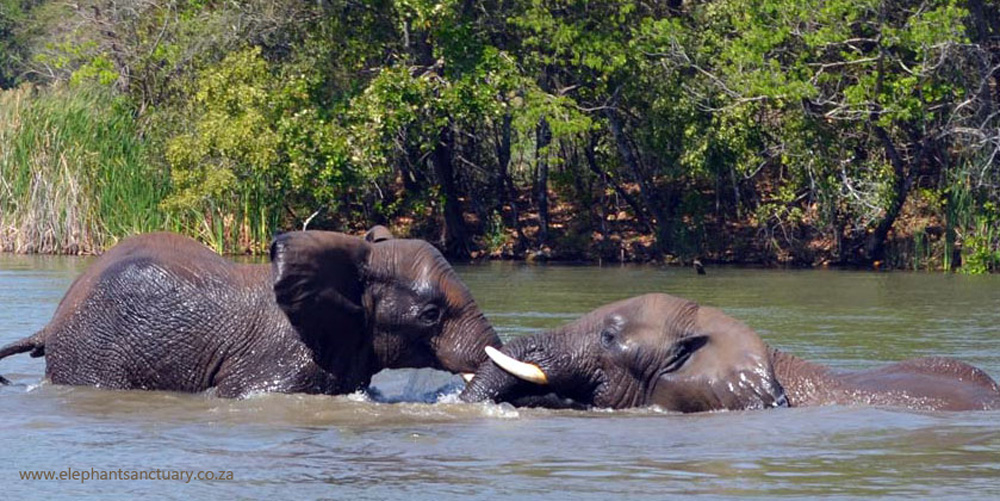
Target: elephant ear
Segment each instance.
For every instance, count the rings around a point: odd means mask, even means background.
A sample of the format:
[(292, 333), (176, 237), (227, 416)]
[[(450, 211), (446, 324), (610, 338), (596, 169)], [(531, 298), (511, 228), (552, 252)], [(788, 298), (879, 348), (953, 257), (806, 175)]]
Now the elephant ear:
[(394, 238), (393, 234), (385, 227), (381, 225), (375, 225), (367, 231), (364, 238), (368, 242), (375, 243), (389, 240)]
[(306, 337), (318, 338), (334, 328), (339, 332), (361, 332), (364, 322), (364, 311), (362, 305), (363, 284), (362, 279), (363, 269), (370, 251), (370, 245), (361, 239), (339, 233), (320, 231), (297, 231), (279, 235), (272, 244), (270, 251), (272, 266), (273, 287), (277, 303), (300, 333)]

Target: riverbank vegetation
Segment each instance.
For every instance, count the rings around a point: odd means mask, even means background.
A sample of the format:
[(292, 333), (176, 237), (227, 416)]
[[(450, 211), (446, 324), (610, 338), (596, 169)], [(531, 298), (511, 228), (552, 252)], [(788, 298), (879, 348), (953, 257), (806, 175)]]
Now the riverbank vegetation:
[(1000, 1), (759, 0), (679, 1), (489, 0), (155, 1), (90, 1), (0, 0), (0, 247), (16, 252), (94, 252), (129, 234), (164, 228), (193, 235), (223, 252), (262, 252), (274, 232), (303, 226), (358, 232), (378, 222), (399, 234), (435, 241), (451, 257), (543, 258), (603, 261), (635, 260), (854, 265), (986, 272), (1000, 270)]

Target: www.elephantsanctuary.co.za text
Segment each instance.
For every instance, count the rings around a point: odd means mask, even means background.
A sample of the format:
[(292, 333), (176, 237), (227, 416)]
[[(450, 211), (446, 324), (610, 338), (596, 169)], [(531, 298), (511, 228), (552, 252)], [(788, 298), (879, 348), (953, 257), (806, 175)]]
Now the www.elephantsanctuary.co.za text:
[(193, 480), (201, 481), (234, 480), (234, 475), (232, 471), (224, 470), (174, 470), (153, 468), (136, 470), (130, 469), (80, 469), (68, 468), (64, 470), (23, 470), (19, 471), (20, 480), (63, 481), (76, 481), (83, 483), (88, 481), (127, 480), (180, 481), (188, 484)]

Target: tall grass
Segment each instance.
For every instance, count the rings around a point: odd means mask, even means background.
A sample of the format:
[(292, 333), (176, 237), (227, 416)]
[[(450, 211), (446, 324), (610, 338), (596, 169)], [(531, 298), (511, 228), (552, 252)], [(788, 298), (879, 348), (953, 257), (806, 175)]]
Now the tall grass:
[[(259, 254), (267, 252), (270, 240), (282, 227), (283, 192), (273, 187), (266, 176), (257, 175), (240, 178), (220, 194), (200, 198), (180, 204), (167, 199), (163, 205), (175, 215), (178, 230), (196, 238), (222, 254)], [(211, 160), (207, 160), (205, 168), (211, 168)]]
[(209, 203), (200, 209), (175, 210), (176, 218), (174, 223), (178, 231), (192, 236), (222, 254), (261, 254), (266, 252), (271, 239), (280, 229), (280, 214), (278, 208), (260, 200), (256, 193), (252, 191), (236, 194), (222, 202)]
[(160, 202), (169, 188), (169, 176), (148, 160), (148, 148), (138, 131), (132, 113), (124, 104), (101, 90), (59, 87), (40, 89), (22, 88), (0, 92), (0, 246), (3, 251), (25, 253), (93, 253), (128, 235), (176, 226), (169, 214), (160, 208)]
[(923, 268), (930, 269), (931, 256), (931, 243), (926, 233), (924, 228), (920, 228), (914, 231), (912, 238), (913, 244), (913, 250), (911, 258), (912, 268), (915, 272)]
[(162, 203), (171, 190), (170, 177), (162, 159), (156, 158), (125, 102), (99, 89), (57, 87), (40, 89), (25, 87), (0, 92), (0, 251), (23, 253), (95, 253), (130, 235), (159, 230), (172, 230), (193, 236), (222, 253), (261, 253), (280, 224), (280, 204), (263, 180), (241, 182), (227, 198), (207, 202), (198, 208), (172, 209)]

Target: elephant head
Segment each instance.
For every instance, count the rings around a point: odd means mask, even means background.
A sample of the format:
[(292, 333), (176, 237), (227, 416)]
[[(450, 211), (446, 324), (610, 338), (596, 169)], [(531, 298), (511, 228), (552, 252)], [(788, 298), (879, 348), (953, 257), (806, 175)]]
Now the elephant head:
[(655, 405), (673, 411), (694, 412), (721, 409), (748, 409), (787, 405), (785, 395), (772, 370), (767, 347), (753, 330), (718, 310), (664, 294), (648, 294), (603, 306), (572, 323), (552, 331), (513, 340), (500, 351), (488, 347), (492, 361), (483, 365), (461, 395), (464, 401), (506, 401), (521, 405), (559, 405), (622, 408)]
[(384, 227), (375, 227), (362, 239), (334, 232), (314, 231), (290, 232), (277, 237), (271, 247), (272, 274), (276, 301), (305, 342), (322, 360), (324, 352), (355, 354), (369, 352), (373, 372), (384, 368), (431, 367), (461, 373), (472, 373), (487, 359), (483, 348), (500, 346), (499, 338), (454, 270), (434, 247), (422, 240), (394, 239)]

